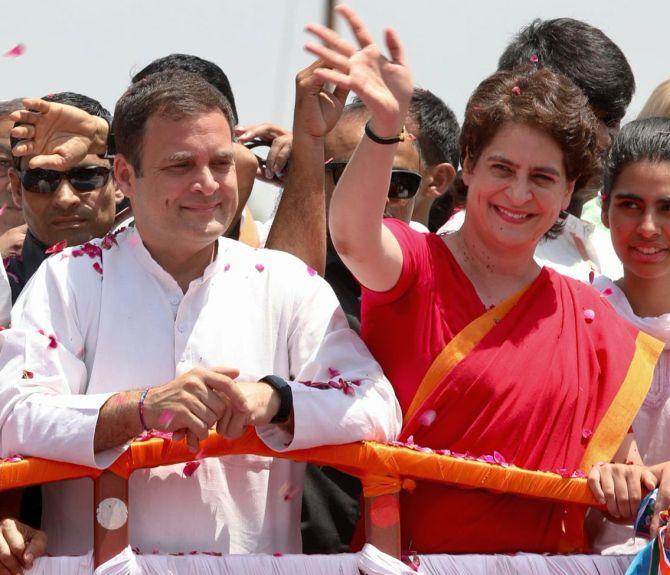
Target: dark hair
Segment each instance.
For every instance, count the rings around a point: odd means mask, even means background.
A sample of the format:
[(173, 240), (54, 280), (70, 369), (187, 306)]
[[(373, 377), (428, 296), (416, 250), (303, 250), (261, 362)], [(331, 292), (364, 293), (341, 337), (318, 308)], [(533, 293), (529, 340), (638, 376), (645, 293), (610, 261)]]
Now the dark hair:
[[(459, 159), (459, 144), (460, 128), (454, 112), (438, 97), (428, 90), (418, 88), (414, 88), (408, 113), (409, 117), (416, 125), (417, 131), (416, 135), (423, 161), (430, 167), (447, 161), (457, 170)], [(359, 98), (355, 97), (352, 102), (345, 106), (345, 114), (357, 111), (367, 111), (364, 104)]]
[(154, 60), (133, 76), (132, 83), (136, 83), (150, 75), (159, 72), (181, 70), (195, 74), (207, 81), (223, 94), (229, 103), (232, 111), (233, 125), (238, 124), (238, 116), (231, 86), (227, 76), (219, 66), (212, 62), (192, 55), (182, 54), (170, 54), (170, 55)]
[(624, 116), (635, 90), (635, 80), (628, 61), (618, 46), (599, 29), (581, 21), (569, 18), (560, 18), (549, 20), (537, 19), (519, 32), (505, 50), (498, 62), (498, 70), (509, 70), (533, 61), (539, 67), (547, 67), (568, 77), (584, 92), (592, 108), (603, 117), (606, 124), (611, 125), (618, 124)]
[[(111, 125), (112, 121), (112, 117), (109, 111), (98, 101), (82, 94), (71, 92), (59, 92), (61, 93), (50, 94), (41, 98), (46, 101), (67, 105), (79, 108), (91, 115), (103, 118)], [(12, 150), (19, 140), (10, 136), (10, 143)], [(20, 158), (14, 158), (15, 169), (20, 170)]]
[[(537, 69), (532, 65), (510, 71), (499, 71), (483, 81), (468, 100), (460, 139), (461, 165), (468, 159), (471, 170), (484, 149), (503, 125), (508, 122), (525, 124), (542, 130), (554, 139), (562, 151), (567, 180), (576, 180), (575, 189), (584, 184), (599, 167), (599, 158), (597, 146), (598, 123), (582, 92), (565, 77), (546, 69)], [(550, 238), (560, 231), (560, 223), (549, 231)]]
[(625, 125), (618, 134), (609, 152), (605, 165), (602, 196), (603, 204), (607, 206), (617, 179), (626, 166), (643, 161), (657, 163), (670, 161), (670, 119), (657, 117), (635, 120)]
[(230, 105), (223, 94), (198, 75), (180, 70), (168, 72), (161, 72), (150, 75), (131, 85), (116, 104), (113, 126), (116, 142), (116, 152), (124, 155), (140, 177), (142, 173), (141, 161), (144, 133), (147, 122), (152, 115), (157, 114), (164, 118), (176, 121), (192, 116), (220, 109), (232, 129), (234, 124), (233, 115)]
[(24, 108), (22, 101), (22, 98), (15, 98), (15, 99), (3, 101), (0, 102), (0, 117), (8, 116), (12, 112), (18, 110), (23, 110)]

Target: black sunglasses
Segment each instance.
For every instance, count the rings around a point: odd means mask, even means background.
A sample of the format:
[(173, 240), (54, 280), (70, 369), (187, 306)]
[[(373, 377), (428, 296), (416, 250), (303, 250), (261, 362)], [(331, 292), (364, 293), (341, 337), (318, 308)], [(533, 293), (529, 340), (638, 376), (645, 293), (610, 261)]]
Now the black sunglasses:
[(58, 188), (63, 178), (67, 179), (71, 186), (78, 192), (89, 192), (102, 187), (108, 182), (111, 171), (108, 167), (92, 165), (76, 167), (64, 172), (39, 168), (18, 171), (21, 183), (24, 189), (29, 192), (45, 194), (54, 193)]
[[(422, 176), (417, 173), (409, 170), (393, 168), (391, 172), (391, 178), (389, 186), (388, 195), (388, 199), (408, 199), (414, 197), (418, 191), (421, 184)], [(332, 174), (334, 183), (337, 184), (348, 162), (329, 162), (325, 164), (325, 169)]]

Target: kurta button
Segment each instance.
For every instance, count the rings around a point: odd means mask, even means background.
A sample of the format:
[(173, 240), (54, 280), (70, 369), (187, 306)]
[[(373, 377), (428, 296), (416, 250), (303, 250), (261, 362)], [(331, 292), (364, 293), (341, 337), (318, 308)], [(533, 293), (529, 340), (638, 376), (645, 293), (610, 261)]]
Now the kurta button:
[(179, 333), (183, 333), (185, 330), (185, 328), (183, 324), (181, 324), (177, 326), (177, 329)]
[(178, 305), (179, 305), (180, 300), (179, 297), (175, 296), (176, 297), (171, 298), (171, 304), (175, 306)]

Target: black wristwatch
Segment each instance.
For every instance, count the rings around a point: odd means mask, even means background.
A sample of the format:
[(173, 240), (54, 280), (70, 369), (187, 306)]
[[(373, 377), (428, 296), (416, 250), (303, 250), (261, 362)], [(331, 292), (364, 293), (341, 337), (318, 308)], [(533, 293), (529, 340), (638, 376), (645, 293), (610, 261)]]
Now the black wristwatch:
[(287, 422), (293, 410), (293, 401), (292, 390), (288, 382), (280, 377), (273, 375), (267, 375), (259, 380), (267, 383), (276, 390), (277, 390), (280, 396), (280, 407), (276, 414), (270, 422), (272, 424), (279, 424)]

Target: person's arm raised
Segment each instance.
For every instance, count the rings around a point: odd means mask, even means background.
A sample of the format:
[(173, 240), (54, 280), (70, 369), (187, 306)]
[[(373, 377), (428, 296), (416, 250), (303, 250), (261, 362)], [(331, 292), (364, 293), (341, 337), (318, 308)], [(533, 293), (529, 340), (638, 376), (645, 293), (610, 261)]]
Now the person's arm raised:
[(324, 186), (324, 137), (334, 126), (340, 117), (348, 91), (338, 88), (333, 92), (325, 90), (322, 82), (313, 72), (324, 64), (320, 60), (298, 73), (296, 80), (296, 100), (294, 118), (293, 147), (287, 182), (270, 231), (266, 247), (292, 253), (323, 275), (325, 271), (326, 247), (326, 212)]
[[(403, 260), (401, 248), (393, 235), (383, 224), (383, 216), (396, 146), (377, 143), (364, 136), (336, 186), (329, 209), (329, 228), (333, 244), (348, 268), (365, 287), (377, 291), (387, 291), (394, 286), (400, 275)], [(314, 74), (325, 81), (356, 93), (367, 107), (370, 117), (369, 127), (378, 137), (386, 139), (395, 137), (401, 132), (410, 102), (413, 86), (410, 71), (405, 62), (402, 48), (395, 33), (388, 29), (385, 38), (390, 58), (385, 57), (374, 43), (364, 24), (350, 7), (338, 6), (337, 10), (348, 22), (360, 46), (358, 51), (334, 31), (316, 24), (308, 25), (307, 30), (322, 40), (326, 46), (309, 43), (305, 46), (307, 50), (323, 59), (330, 68), (318, 68)]]

